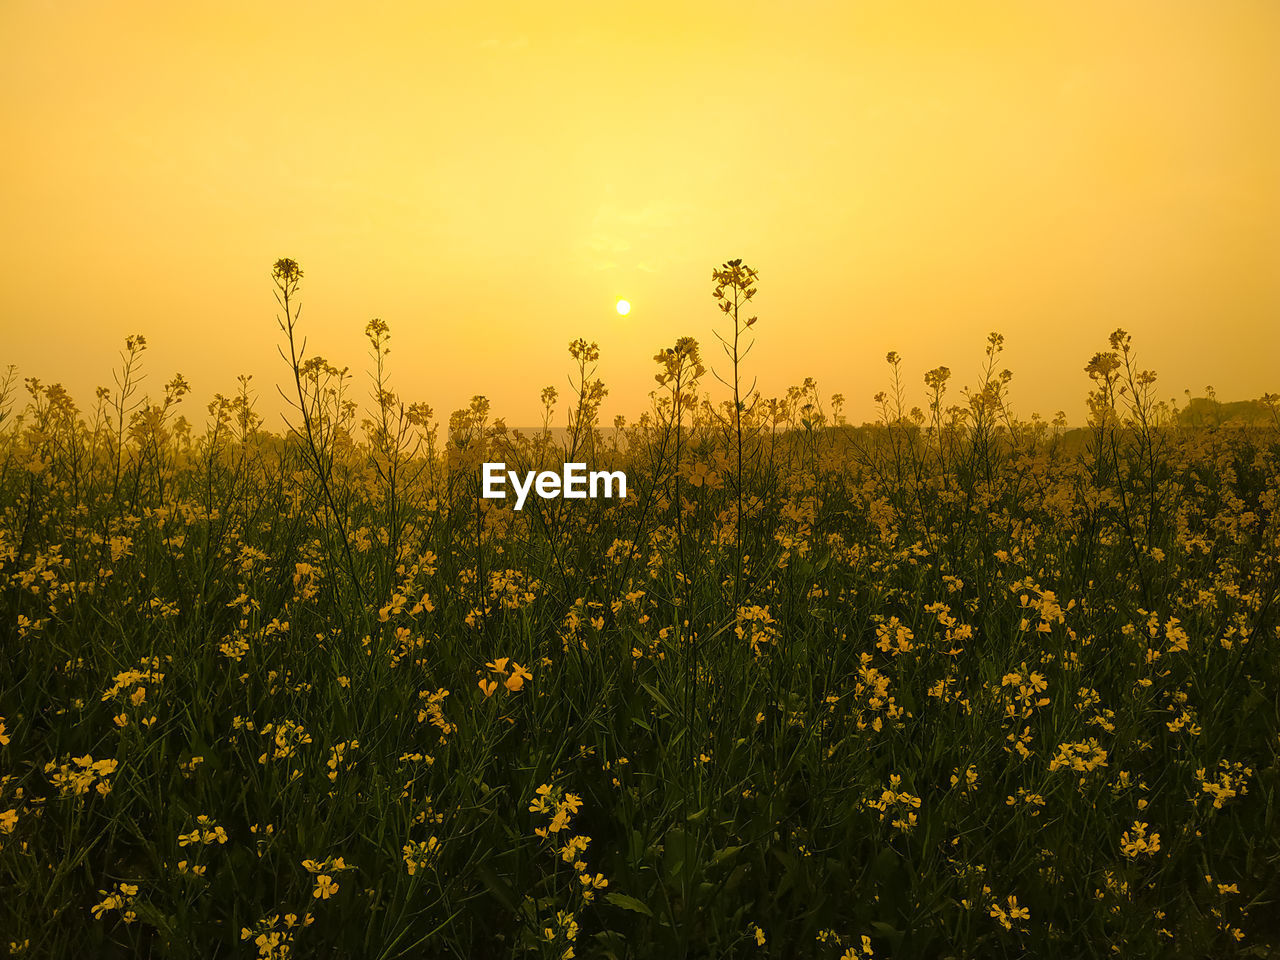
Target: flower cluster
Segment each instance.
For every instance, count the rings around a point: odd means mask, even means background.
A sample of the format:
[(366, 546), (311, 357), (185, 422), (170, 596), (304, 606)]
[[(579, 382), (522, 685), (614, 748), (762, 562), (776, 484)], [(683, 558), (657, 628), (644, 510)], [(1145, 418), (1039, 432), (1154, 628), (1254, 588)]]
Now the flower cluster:
[(486, 697), (491, 697), (497, 689), (500, 681), (507, 690), (514, 693), (522, 690), (526, 682), (532, 679), (531, 671), (506, 657), (501, 657), (485, 664), (486, 669), (498, 679), (489, 679), (483, 676), (478, 682), (479, 687)]
[(891, 827), (907, 833), (917, 825), (918, 819), (915, 811), (921, 807), (921, 798), (899, 789), (902, 784), (902, 776), (893, 773), (889, 779), (888, 789), (883, 790), (878, 797), (865, 800), (866, 807), (879, 811), (879, 820), (884, 821), (887, 816), (892, 816)]

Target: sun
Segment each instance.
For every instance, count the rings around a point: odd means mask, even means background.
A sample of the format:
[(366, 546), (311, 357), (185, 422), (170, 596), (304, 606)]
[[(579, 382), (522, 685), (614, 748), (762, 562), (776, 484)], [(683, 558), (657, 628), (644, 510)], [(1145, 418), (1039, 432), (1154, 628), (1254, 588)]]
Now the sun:
[(629, 301), (625, 299), (619, 299), (616, 304), (616, 311), (620, 316), (624, 316), (628, 315), (631, 309), (631, 305)]

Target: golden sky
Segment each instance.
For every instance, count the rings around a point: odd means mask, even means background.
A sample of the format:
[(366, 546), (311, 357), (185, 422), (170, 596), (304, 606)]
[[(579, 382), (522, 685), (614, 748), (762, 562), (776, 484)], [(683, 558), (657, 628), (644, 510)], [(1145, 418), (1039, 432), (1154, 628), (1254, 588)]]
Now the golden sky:
[[(871, 417), (890, 348), (903, 353), (915, 402), (923, 403), (922, 372), (947, 363), (959, 386), (976, 376), (987, 331), (1005, 333), (1015, 409), (1084, 419), (1085, 364), (1116, 326), (1125, 326), (1167, 398), (1213, 383), (1222, 399), (1255, 397), (1280, 383), (1280, 4), (1272, 0), (852, 0), (842, 3), (391, 3), (5, 2), (0, 7), (0, 91), (6, 146), (0, 154), (1, 363), (66, 386), (87, 406), (128, 333), (146, 333), (151, 389), (180, 370), (194, 386), (185, 414), (200, 422), (213, 392), (232, 393), (237, 373), (253, 373), (268, 412), (283, 374), (269, 272), (275, 258), (294, 257), (305, 270), (302, 320), (313, 350), (367, 378), (363, 325), (376, 315), (392, 325), (392, 372), (403, 395), (447, 413), (482, 392), (511, 426), (539, 423), (539, 388), (566, 385), (568, 340), (580, 336), (600, 342), (607, 417), (643, 409), (658, 348), (693, 334), (710, 354), (716, 322), (710, 269), (737, 256), (760, 271), (758, 345), (749, 362), (767, 395), (812, 375), (824, 393), (843, 392), (855, 423)], [(613, 312), (617, 296), (634, 303), (627, 319)]]

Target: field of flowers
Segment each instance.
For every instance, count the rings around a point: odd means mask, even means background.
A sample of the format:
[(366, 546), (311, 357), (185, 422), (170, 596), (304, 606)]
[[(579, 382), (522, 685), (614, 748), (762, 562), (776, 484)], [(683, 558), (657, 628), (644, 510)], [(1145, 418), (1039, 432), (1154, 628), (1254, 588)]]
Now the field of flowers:
[[(544, 389), (545, 429), (512, 432), (478, 398), (444, 422), (393, 391), (388, 326), (370, 321), (372, 398), (351, 374), (302, 351), (297, 263), (274, 265), (290, 430), (266, 430), (249, 379), (188, 422), (183, 377), (143, 396), (144, 338), (129, 337), (113, 385), (82, 411), (60, 386), (9, 377), (0, 406), (0, 952), (27, 957), (659, 958), (1264, 957), (1280, 955), (1280, 419), (1270, 427), (1178, 419), (1122, 331), (1082, 366), (1088, 426), (1014, 417), (995, 333), (976, 383), (958, 389), (942, 367), (911, 386), (891, 353), (879, 424), (853, 427), (811, 381), (772, 401), (751, 390), (754, 272), (734, 260), (715, 271), (714, 351), (687, 338), (657, 353), (650, 410), (636, 423), (601, 424), (595, 345), (571, 343), (573, 393)], [(627, 472), (626, 500), (482, 500), (479, 465), (500, 460), (519, 471), (577, 461)]]

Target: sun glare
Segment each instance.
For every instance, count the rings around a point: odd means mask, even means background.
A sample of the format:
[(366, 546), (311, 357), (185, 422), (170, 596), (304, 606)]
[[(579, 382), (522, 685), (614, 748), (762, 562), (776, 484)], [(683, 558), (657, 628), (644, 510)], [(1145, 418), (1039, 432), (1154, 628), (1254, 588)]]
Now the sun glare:
[(616, 306), (617, 313), (621, 316), (626, 316), (631, 311), (631, 305), (629, 301), (624, 299), (618, 299)]

